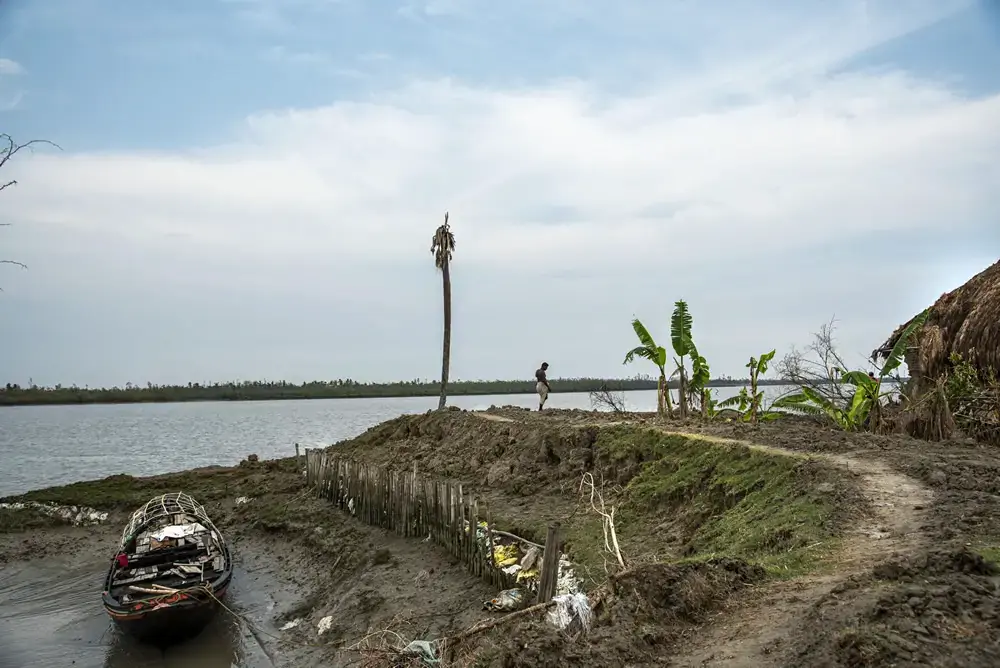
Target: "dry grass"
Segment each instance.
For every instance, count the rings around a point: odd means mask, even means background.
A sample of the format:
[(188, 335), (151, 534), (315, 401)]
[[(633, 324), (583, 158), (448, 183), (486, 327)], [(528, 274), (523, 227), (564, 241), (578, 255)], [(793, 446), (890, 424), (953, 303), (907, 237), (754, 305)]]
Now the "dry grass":
[[(933, 380), (945, 374), (949, 367), (949, 355), (956, 351), (980, 369), (1000, 369), (1000, 260), (955, 290), (942, 295), (931, 308), (926, 323), (915, 339), (916, 347), (905, 357), (912, 376)], [(884, 359), (909, 323), (909, 321), (898, 327), (884, 344), (873, 353), (873, 358)]]

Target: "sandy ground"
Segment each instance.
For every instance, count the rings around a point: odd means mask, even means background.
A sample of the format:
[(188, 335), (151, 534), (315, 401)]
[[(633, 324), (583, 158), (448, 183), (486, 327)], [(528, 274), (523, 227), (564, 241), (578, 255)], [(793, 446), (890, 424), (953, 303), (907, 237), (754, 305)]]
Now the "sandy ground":
[[(527, 412), (518, 408), (476, 414), (457, 411), (398, 419), (339, 446), (344, 453), (378, 463), (413, 463), (442, 478), (463, 480), (486, 496), (518, 491), (507, 503), (508, 517), (527, 526), (572, 510), (568, 492), (582, 467), (594, 465), (579, 432), (616, 421), (743, 441), (752, 447), (806, 456), (846, 472), (861, 495), (837, 549), (816, 572), (789, 579), (766, 578), (751, 565), (730, 561), (679, 565), (641, 564), (605, 583), (595, 628), (585, 636), (567, 635), (535, 620), (515, 623), (483, 636), (452, 657), (457, 665), (513, 666), (721, 666), (750, 667), (947, 666), (967, 668), (1000, 665), (1000, 580), (996, 566), (976, 553), (994, 554), (1000, 543), (1000, 453), (963, 441), (933, 444), (898, 436), (850, 435), (802, 421), (751, 428), (728, 424), (658, 424), (648, 416), (613, 417), (581, 411)], [(118, 636), (100, 608), (100, 582), (125, 516), (119, 510), (103, 528), (58, 527), (0, 536), (0, 668), (37, 666), (138, 666), (237, 667), (378, 665), (379, 654), (359, 651), (388, 641), (448, 637), (489, 616), (480, 605), (494, 592), (437, 549), (373, 529), (337, 512), (302, 489), (300, 465), (285, 463), (207, 470), (181, 479), (164, 476), (142, 482), (141, 495), (181, 484), (203, 502), (233, 544), (240, 568), (230, 604), (236, 615), (224, 614), (197, 640), (160, 655)], [(320, 637), (316, 625), (326, 616), (334, 618), (331, 629)], [(243, 494), (254, 499), (238, 507), (233, 501)]]

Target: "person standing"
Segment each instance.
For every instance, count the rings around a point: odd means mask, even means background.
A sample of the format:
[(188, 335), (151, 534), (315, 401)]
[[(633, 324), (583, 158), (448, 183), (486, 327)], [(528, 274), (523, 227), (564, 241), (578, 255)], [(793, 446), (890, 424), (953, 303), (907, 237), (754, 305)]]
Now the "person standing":
[(546, 402), (550, 389), (547, 379), (547, 370), (549, 366), (547, 362), (543, 362), (540, 367), (535, 373), (536, 379), (536, 391), (539, 396), (539, 411), (543, 410), (544, 403)]

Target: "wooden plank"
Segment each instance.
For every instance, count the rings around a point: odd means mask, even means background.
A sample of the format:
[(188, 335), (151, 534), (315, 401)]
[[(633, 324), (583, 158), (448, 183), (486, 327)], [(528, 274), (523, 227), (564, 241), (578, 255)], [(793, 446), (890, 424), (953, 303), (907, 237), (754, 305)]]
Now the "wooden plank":
[(488, 560), (490, 579), (494, 586), (499, 587), (501, 583), (497, 576), (498, 570), (496, 567), (494, 539), (492, 531), (492, 516), (489, 507), (487, 507), (487, 528), (486, 530), (488, 546)]
[(470, 520), (473, 548), (471, 552), (473, 568), (473, 574), (478, 577), (482, 577), (483, 573), (481, 556), (482, 552), (479, 548), (478, 534), (479, 514), (478, 500), (473, 498), (471, 504), (471, 516)]
[(558, 573), (558, 565), (561, 547), (561, 528), (559, 522), (553, 522), (548, 528), (545, 546), (542, 557), (542, 564), (537, 594), (536, 603), (546, 603), (552, 600), (555, 593)]

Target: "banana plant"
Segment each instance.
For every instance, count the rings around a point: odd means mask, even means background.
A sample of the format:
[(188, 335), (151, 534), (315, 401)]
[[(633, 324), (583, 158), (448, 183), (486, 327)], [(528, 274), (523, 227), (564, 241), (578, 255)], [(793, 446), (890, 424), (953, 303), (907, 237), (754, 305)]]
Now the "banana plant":
[(800, 387), (800, 391), (780, 398), (773, 405), (804, 414), (825, 416), (845, 431), (878, 430), (882, 428), (882, 401), (893, 394), (892, 390), (882, 391), (882, 382), (898, 370), (903, 361), (911, 339), (926, 321), (930, 310), (926, 310), (913, 319), (900, 335), (886, 359), (876, 378), (862, 371), (849, 371), (841, 374), (841, 384), (855, 388), (847, 405), (841, 406), (809, 387)]
[(690, 389), (692, 396), (699, 397), (701, 407), (702, 417), (713, 417), (715, 402), (707, 385), (710, 380), (710, 371), (709, 366), (706, 360), (697, 350), (692, 343), (692, 351), (690, 356), (692, 361), (692, 374), (690, 384)]
[(692, 333), (693, 319), (689, 311), (687, 303), (683, 300), (677, 300), (671, 319), (671, 341), (673, 350), (676, 356), (674, 360), (679, 381), (679, 389), (678, 404), (680, 415), (683, 419), (688, 416), (689, 400), (694, 379), (688, 379), (685, 364), (685, 358), (690, 357), (694, 366), (696, 358), (700, 358), (700, 362), (704, 367), (703, 371), (707, 374), (707, 363), (699, 356), (693, 340)]
[(623, 364), (629, 364), (637, 358), (645, 359), (653, 363), (659, 371), (657, 398), (657, 412), (659, 416), (669, 415), (673, 413), (669, 392), (667, 388), (666, 366), (667, 362), (667, 352), (665, 348), (658, 345), (644, 325), (638, 318), (633, 318), (632, 326), (641, 345), (629, 351), (624, 358)]
[(776, 350), (772, 350), (758, 358), (752, 356), (746, 366), (750, 372), (750, 388), (743, 387), (739, 394), (719, 403), (718, 407), (736, 407), (741, 419), (756, 424), (761, 420), (772, 420), (780, 417), (778, 413), (763, 410), (764, 393), (759, 388), (759, 377), (767, 372), (768, 366), (776, 354)]

